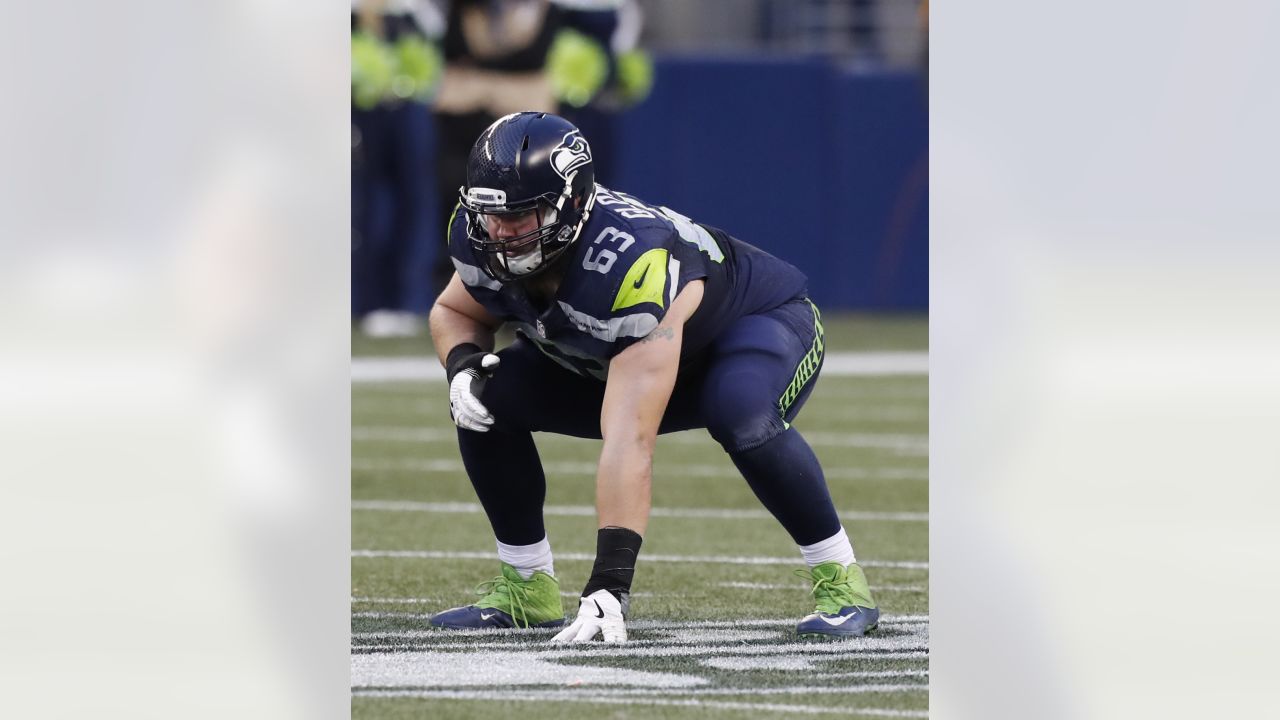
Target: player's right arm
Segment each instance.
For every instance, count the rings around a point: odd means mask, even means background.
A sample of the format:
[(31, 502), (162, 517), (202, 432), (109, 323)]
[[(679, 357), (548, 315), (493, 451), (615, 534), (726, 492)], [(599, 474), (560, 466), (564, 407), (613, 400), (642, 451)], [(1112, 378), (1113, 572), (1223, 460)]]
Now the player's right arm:
[(437, 299), (429, 315), (430, 333), (440, 361), (447, 369), (449, 352), (462, 344), (474, 344), (482, 351), (491, 352), (495, 345), (495, 333), (502, 323), (473, 298), (464, 285), (458, 275), (454, 273), (449, 283)]
[(501, 322), (472, 297), (456, 272), (433, 306), (429, 318), (430, 331), (439, 359), (444, 366), (449, 384), (450, 413), (455, 423), (461, 428), (478, 432), (486, 432), (495, 420), (479, 398), (484, 379), (493, 373), (500, 361), (498, 356), (492, 353), (495, 346), (495, 333)]

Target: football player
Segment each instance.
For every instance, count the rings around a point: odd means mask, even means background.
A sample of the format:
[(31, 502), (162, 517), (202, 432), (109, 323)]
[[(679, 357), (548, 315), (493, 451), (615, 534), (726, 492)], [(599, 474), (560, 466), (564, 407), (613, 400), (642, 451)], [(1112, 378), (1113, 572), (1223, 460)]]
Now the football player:
[[(823, 360), (823, 332), (819, 311), (807, 298), (807, 279), (797, 268), (713, 227), (595, 183), (590, 146), (575, 126), (549, 113), (519, 113), (502, 117), (481, 134), (468, 157), (467, 181), (447, 230), (455, 274), (430, 313), (430, 330), (449, 380), (450, 407), (465, 468), (495, 533), (502, 574), (484, 585), (479, 602), (438, 613), (429, 622), (441, 628), (561, 627), (566, 622), (542, 513), (547, 481), (531, 433), (537, 431), (603, 440), (596, 478), (597, 554), (592, 573), (582, 592), (576, 617), (552, 639), (557, 642), (625, 642), (629, 593), (650, 510), (651, 463), (658, 434), (703, 427), (724, 448), (755, 494), (799, 545), (817, 607), (796, 626), (801, 637), (859, 636), (876, 627), (880, 614), (831, 500), (818, 459), (792, 423), (810, 393)], [(495, 331), (504, 323), (515, 325), (517, 340), (495, 352)]]

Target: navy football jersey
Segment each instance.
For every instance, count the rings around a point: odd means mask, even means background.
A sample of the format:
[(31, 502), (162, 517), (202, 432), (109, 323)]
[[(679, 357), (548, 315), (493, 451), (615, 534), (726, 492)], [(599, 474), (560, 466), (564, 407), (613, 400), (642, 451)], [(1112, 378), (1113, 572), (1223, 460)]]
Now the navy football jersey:
[(565, 275), (549, 307), (538, 309), (518, 282), (503, 284), (485, 274), (471, 248), (467, 235), (466, 209), (459, 207), (449, 227), (449, 247), (454, 266), (467, 290), (488, 312), (507, 322), (559, 364), (579, 374), (605, 380), (610, 359), (657, 328), (676, 295), (691, 281), (705, 279), (704, 299), (685, 326), (681, 364), (700, 353), (734, 320), (771, 309), (806, 295), (807, 279), (797, 268), (719, 230), (696, 223), (669, 208), (648, 205), (631, 196), (597, 185), (594, 206), (579, 236), (559, 260), (567, 264)]

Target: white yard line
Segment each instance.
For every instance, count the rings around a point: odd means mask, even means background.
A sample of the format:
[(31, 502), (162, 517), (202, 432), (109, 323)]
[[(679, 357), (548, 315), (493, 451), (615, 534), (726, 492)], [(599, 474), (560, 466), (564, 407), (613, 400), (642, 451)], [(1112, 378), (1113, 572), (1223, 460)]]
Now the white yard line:
[(927, 670), (890, 670), (888, 671), (862, 671), (840, 672), (833, 673), (823, 672), (820, 676), (824, 678), (862, 678), (885, 677), (927, 677), (931, 673)]
[(648, 698), (616, 698), (601, 696), (586, 696), (580, 701), (610, 704), (674, 706), (685, 706), (699, 708), (738, 710), (748, 710), (758, 712), (788, 712), (802, 714), (837, 714), (845, 717), (868, 716), (875, 717), (928, 718), (928, 711), (912, 711), (891, 709), (869, 708), (825, 707), (821, 706), (703, 700), (698, 698), (688, 699)]
[[(802, 584), (765, 583), (745, 582), (720, 582), (717, 586), (730, 588), (758, 590), (809, 590), (809, 586)], [(927, 592), (927, 587), (922, 585), (869, 585), (873, 591)]]
[[(876, 684), (845, 686), (834, 686), (816, 685), (745, 688), (730, 688), (702, 687), (694, 689), (688, 688), (642, 688), (608, 689), (597, 687), (583, 687), (588, 691), (599, 693), (596, 697), (624, 698), (629, 699), (648, 696), (678, 695), (697, 696), (757, 696), (764, 695), (890, 693), (924, 691), (929, 689), (929, 685), (921, 684)], [(473, 699), (469, 696), (487, 695), (487, 699), (492, 699), (494, 695), (472, 690), (440, 689), (405, 690), (401, 691), (366, 690), (356, 687), (352, 691), (369, 695), (384, 692), (401, 692), (426, 693), (429, 697), (446, 698), (451, 697)], [(572, 693), (572, 697), (583, 697), (582, 690), (552, 690), (548, 691), (527, 691), (545, 700), (568, 698), (544, 696), (551, 693)]]
[[(828, 642), (781, 643), (777, 645), (758, 645), (732, 644), (712, 646), (673, 645), (669, 643), (654, 645), (636, 641), (605, 647), (603, 643), (595, 643), (583, 649), (547, 650), (546, 645), (520, 646), (509, 643), (430, 644), (422, 643), (415, 646), (413, 642), (416, 631), (409, 631), (380, 643), (363, 643), (353, 646), (353, 650), (372, 655), (418, 651), (428, 648), (433, 652), (465, 654), (472, 651), (494, 650), (506, 653), (530, 654), (549, 653), (548, 657), (607, 657), (616, 656), (639, 657), (695, 657), (767, 656), (786, 652), (792, 656), (809, 654), (821, 656), (831, 655), (841, 659), (856, 656), (858, 660), (877, 661), (928, 661), (930, 656), (925, 642), (912, 646), (899, 639), (899, 650), (867, 649), (860, 644), (867, 638)], [(422, 635), (439, 638), (441, 630), (421, 631)], [(789, 629), (794, 627), (795, 619), (791, 619)], [(551, 638), (551, 633), (545, 631), (545, 638)]]
[[(928, 451), (928, 436), (924, 434), (894, 433), (847, 433), (801, 430), (810, 445), (826, 447), (881, 449), (907, 455), (926, 456)], [(351, 437), (354, 442), (425, 443), (436, 443), (457, 444), (456, 428), (451, 427), (373, 426), (357, 425), (352, 428)], [(705, 432), (685, 431), (660, 436), (659, 444), (700, 445), (715, 449), (719, 447)], [(538, 439), (555, 441), (566, 437), (556, 435), (540, 434)], [(575, 437), (571, 441), (582, 441)]]
[[(657, 562), (753, 565), (797, 565), (802, 563), (801, 559), (793, 557), (693, 555), (644, 554), (644, 562)], [(351, 556), (357, 558), (463, 559), (497, 560), (496, 552), (466, 551), (386, 550), (357, 549), (352, 551)], [(865, 567), (916, 569), (927, 570), (930, 563), (918, 561), (893, 561), (859, 560), (859, 564)], [(595, 555), (590, 553), (561, 553), (555, 555), (561, 560), (595, 560)]]
[(414, 381), (442, 382), (446, 379), (444, 370), (438, 360), (419, 357), (374, 357), (365, 356), (351, 358), (351, 383), (368, 383)]
[(928, 401), (929, 395), (928, 376), (916, 376), (897, 383), (880, 379), (855, 384), (847, 383), (821, 383), (821, 377), (815, 391), (822, 393), (824, 398), (874, 403), (890, 403), (896, 401)]
[(356, 654), (403, 654), (413, 652), (429, 652), (442, 655), (455, 654), (462, 656), (479, 651), (501, 652), (509, 657), (538, 657), (543, 659), (642, 657), (678, 657), (818, 655), (849, 657), (872, 660), (879, 659), (907, 660), (926, 659), (928, 654), (927, 637), (888, 638), (869, 636), (834, 642), (785, 642), (769, 645), (648, 645), (638, 642), (604, 644), (599, 642), (555, 649), (549, 642), (536, 645), (527, 650), (509, 643), (499, 643), (467, 645), (431, 645), (429, 649), (407, 648), (404, 643), (354, 646), (352, 650), (380, 650), (385, 652)]
[[(677, 629), (700, 628), (730, 628), (744, 626), (765, 626), (794, 622), (793, 618), (765, 618), (761, 619), (739, 620), (671, 621), (647, 621), (641, 620), (629, 626), (645, 629)], [(930, 622), (930, 616), (921, 614), (913, 615), (887, 615), (880, 621), (889, 624), (926, 624)]]
[(929, 411), (927, 407), (916, 405), (890, 405), (872, 404), (862, 405), (846, 404), (838, 406), (822, 406), (818, 408), (806, 408), (803, 416), (809, 424), (825, 424), (835, 422), (882, 423), (926, 422), (929, 418)]
[[(354, 604), (402, 605), (437, 604), (441, 602), (438, 598), (417, 598), (354, 596), (349, 601)], [(781, 590), (809, 592), (810, 586), (803, 584), (760, 583), (740, 582), (723, 582), (716, 585), (720, 587), (759, 590)], [(870, 589), (877, 592), (925, 592), (929, 589), (923, 585), (881, 585), (871, 584)], [(655, 596), (666, 596), (666, 594), (647, 593), (642, 591), (632, 593), (632, 597)], [(562, 592), (561, 595), (567, 597), (577, 597), (578, 593)]]
[[(796, 618), (791, 617), (730, 620), (683, 621), (657, 620), (641, 620), (629, 621), (627, 626), (632, 629), (652, 630), (727, 629), (748, 627), (755, 628), (775, 628), (788, 627), (796, 622)], [(408, 630), (389, 632), (359, 632), (351, 634), (353, 638), (442, 638), (441, 632), (434, 630), (417, 631)], [(368, 619), (401, 619), (424, 620), (432, 614), (367, 611), (351, 613), (353, 618)], [(908, 625), (927, 625), (930, 621), (929, 615), (887, 615), (881, 618), (880, 623), (887, 626)], [(512, 634), (510, 630), (450, 630), (448, 637), (475, 637), (480, 638)], [(491, 643), (487, 645), (479, 644), (469, 644), (462, 646), (471, 649), (482, 647), (509, 647), (508, 643)], [(534, 634), (548, 631), (519, 631)], [(645, 641), (652, 644), (666, 641)]]
[[(471, 514), (483, 514), (483, 507), (477, 503), (453, 502), (432, 502), (377, 500), (352, 500), (352, 510), (364, 511), (409, 512)], [(651, 509), (650, 516), (667, 518), (739, 520), (746, 519), (773, 519), (772, 515), (762, 509), (674, 508), (656, 507)], [(843, 511), (839, 513), (843, 519), (862, 521), (918, 522), (928, 522), (928, 514), (923, 512), (885, 512)], [(586, 505), (549, 505), (544, 507), (543, 515), (550, 516), (595, 517), (596, 511), (594, 507)]]
[(833, 352), (826, 354), (820, 374), (830, 376), (878, 376), (901, 375), (927, 375), (929, 370), (929, 359), (928, 352)]
[[(865, 376), (926, 375), (928, 371), (928, 352), (833, 352), (826, 355), (821, 373), (828, 376)], [(445, 378), (444, 371), (435, 358), (417, 357), (356, 357), (351, 360), (351, 383), (369, 383), (415, 381), (443, 382)]]
[[(835, 707), (804, 705), (703, 700), (699, 698), (684, 699), (586, 694), (569, 690), (541, 691), (533, 692), (508, 689), (502, 694), (505, 699), (517, 701), (556, 701), (609, 704), (695, 707), (702, 709), (745, 710), (755, 712), (786, 712), (799, 714), (884, 717), (927, 718), (928, 712), (890, 709)], [(409, 698), (426, 699), (457, 699), (491, 701), (494, 696), (492, 691), (421, 690), (365, 690), (357, 689), (352, 691), (355, 697)]]
[[(441, 459), (404, 459), (400, 460), (352, 460), (352, 471), (373, 472), (454, 473), (466, 472), (461, 460)], [(827, 478), (846, 480), (883, 480), (928, 481), (928, 470), (923, 468), (829, 468), (824, 471)], [(659, 466), (654, 472), (659, 475), (740, 478), (740, 472), (726, 461), (725, 465), (679, 464), (666, 468)], [(544, 462), (544, 471), (551, 474), (596, 476), (597, 467), (595, 462)]]
[(697, 696), (710, 695), (747, 696), (804, 694), (889, 693), (920, 691), (928, 691), (928, 684), (873, 684), (871, 685), (835, 686), (824, 686), (820, 685), (746, 688), (701, 688), (694, 690), (681, 688), (665, 689), (637, 689), (626, 692), (627, 695), (647, 695), (651, 694), (664, 695), (692, 695)]

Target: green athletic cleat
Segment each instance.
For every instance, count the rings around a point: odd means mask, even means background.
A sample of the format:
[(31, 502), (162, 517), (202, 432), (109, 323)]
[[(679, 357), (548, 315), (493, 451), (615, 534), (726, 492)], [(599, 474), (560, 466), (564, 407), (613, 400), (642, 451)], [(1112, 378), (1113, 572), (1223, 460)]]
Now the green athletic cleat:
[(526, 581), (513, 566), (503, 563), (501, 567), (501, 575), (477, 587), (477, 594), (484, 596), (473, 605), (450, 609), (432, 616), (429, 621), (432, 627), (455, 629), (511, 628), (548, 628), (561, 626), (565, 621), (558, 580), (545, 572), (537, 571)]
[(803, 618), (797, 626), (797, 635), (803, 639), (828, 639), (861, 636), (877, 627), (880, 614), (871, 595), (867, 581), (861, 568), (855, 563), (845, 567), (835, 562), (818, 565), (809, 570), (796, 570), (797, 574), (810, 580), (814, 584), (811, 592), (817, 602), (815, 612)]

